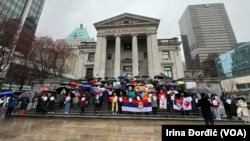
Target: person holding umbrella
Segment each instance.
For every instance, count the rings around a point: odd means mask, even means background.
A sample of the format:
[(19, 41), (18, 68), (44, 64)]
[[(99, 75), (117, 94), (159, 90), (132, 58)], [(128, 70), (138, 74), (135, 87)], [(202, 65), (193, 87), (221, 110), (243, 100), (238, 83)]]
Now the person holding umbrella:
[(207, 125), (214, 125), (214, 120), (213, 115), (211, 110), (212, 104), (207, 95), (208, 94), (202, 93), (201, 94), (201, 99), (198, 100), (198, 107), (201, 107), (202, 116), (204, 120), (206, 126)]
[(27, 106), (29, 102), (29, 98), (25, 97), (23, 97), (20, 99), (21, 103), (19, 113), (19, 115), (23, 116), (27, 107)]

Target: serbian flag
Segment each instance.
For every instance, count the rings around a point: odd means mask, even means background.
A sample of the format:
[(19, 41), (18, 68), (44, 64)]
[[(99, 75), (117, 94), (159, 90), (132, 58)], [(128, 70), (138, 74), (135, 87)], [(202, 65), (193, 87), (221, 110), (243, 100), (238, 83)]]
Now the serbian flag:
[(177, 110), (191, 110), (192, 109), (192, 105), (191, 104), (192, 98), (190, 97), (186, 97), (182, 98), (184, 97), (180, 98), (176, 97), (175, 96), (173, 104), (173, 108)]
[(150, 101), (144, 99), (142, 100), (133, 99), (129, 98), (126, 98), (122, 100), (122, 111), (135, 112), (150, 112), (152, 111), (152, 107), (151, 102), (148, 102)]

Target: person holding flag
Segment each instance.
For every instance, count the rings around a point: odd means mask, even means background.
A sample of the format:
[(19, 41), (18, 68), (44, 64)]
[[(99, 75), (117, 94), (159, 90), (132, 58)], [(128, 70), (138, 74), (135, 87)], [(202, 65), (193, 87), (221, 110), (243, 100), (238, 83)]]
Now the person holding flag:
[(165, 115), (166, 116), (167, 102), (167, 97), (165, 93), (164, 94), (163, 90), (160, 90), (159, 94), (158, 95), (159, 104), (160, 114), (161, 116)]

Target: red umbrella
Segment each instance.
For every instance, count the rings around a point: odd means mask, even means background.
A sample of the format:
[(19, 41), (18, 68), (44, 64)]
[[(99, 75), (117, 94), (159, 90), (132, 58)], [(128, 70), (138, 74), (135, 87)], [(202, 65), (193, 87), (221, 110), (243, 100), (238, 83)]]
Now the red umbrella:
[(79, 84), (78, 83), (73, 81), (72, 83), (71, 81), (71, 87), (75, 87)]
[(135, 81), (136, 80), (132, 79), (131, 78), (130, 83), (135, 83)]
[(50, 88), (46, 86), (43, 86), (39, 88), (39, 91), (49, 91), (50, 89)]
[(94, 85), (97, 81), (94, 79), (89, 82), (93, 85)]

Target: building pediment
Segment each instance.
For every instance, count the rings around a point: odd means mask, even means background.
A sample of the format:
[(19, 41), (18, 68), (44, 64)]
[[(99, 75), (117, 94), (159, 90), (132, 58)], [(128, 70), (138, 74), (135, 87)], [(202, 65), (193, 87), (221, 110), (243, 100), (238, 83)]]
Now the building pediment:
[(94, 24), (95, 28), (106, 27), (122, 26), (126, 26), (131, 25), (131, 26), (142, 25), (147, 25), (154, 24), (158, 27), (160, 20), (158, 19), (142, 16), (128, 13), (125, 13), (120, 15), (101, 21)]
[(128, 58), (126, 58), (120, 61), (123, 63), (131, 63), (132, 61), (132, 59)]

